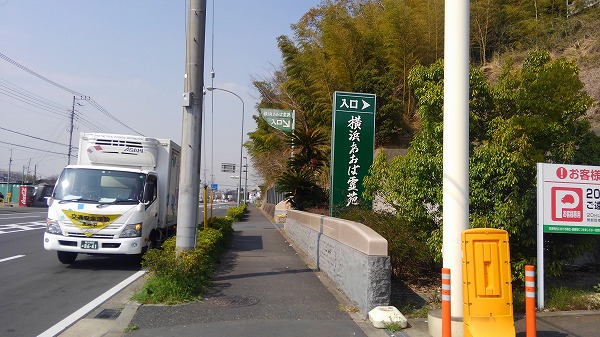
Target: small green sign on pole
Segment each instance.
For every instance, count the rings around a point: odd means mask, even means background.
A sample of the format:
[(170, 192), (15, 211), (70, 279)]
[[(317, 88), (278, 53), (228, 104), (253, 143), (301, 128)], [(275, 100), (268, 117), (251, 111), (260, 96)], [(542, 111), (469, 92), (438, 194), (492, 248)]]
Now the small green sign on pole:
[(262, 117), (270, 126), (279, 130), (283, 132), (293, 132), (295, 125), (295, 111), (291, 110), (271, 109), (261, 108), (260, 113)]
[(375, 94), (342, 92), (336, 91), (333, 97), (331, 168), (330, 203), (330, 215), (335, 216), (344, 208), (360, 204), (363, 187), (363, 181), (373, 161), (374, 151), (375, 121), (376, 99)]

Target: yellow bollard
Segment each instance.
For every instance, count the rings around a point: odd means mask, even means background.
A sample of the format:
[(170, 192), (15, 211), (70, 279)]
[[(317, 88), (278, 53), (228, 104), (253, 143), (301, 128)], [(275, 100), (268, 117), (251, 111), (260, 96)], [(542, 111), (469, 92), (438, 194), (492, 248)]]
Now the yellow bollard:
[(505, 230), (485, 228), (478, 228), (463, 231), (462, 236), (463, 295), (464, 305), (464, 337), (501, 337), (516, 336), (513, 313), (510, 262), (508, 234)]

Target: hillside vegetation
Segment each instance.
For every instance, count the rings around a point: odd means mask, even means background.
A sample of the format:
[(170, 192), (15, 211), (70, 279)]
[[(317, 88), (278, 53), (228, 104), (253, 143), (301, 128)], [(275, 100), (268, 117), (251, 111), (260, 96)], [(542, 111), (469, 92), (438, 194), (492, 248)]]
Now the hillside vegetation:
[[(409, 72), (416, 65), (430, 65), (443, 58), (444, 2), (440, 0), (397, 1), (393, 0), (326, 0), (319, 6), (308, 11), (297, 24), (293, 25), (294, 36), (279, 36), (278, 43), (282, 56), (283, 66), (274, 70), (272, 77), (255, 79), (254, 84), (260, 95), (259, 108), (292, 109), (296, 111), (296, 128), (317, 129), (329, 136), (331, 129), (331, 99), (334, 91), (367, 92), (377, 94), (376, 147), (407, 148), (422, 124), (417, 112), (418, 104), (408, 83)], [(596, 5), (567, 18), (564, 1), (542, 0), (528, 2), (517, 0), (471, 0), (471, 66), (482, 69), (489, 83), (495, 82), (507, 65), (518, 66), (530, 51), (537, 49), (548, 50), (553, 57), (564, 57), (575, 60), (580, 70), (580, 78), (585, 85), (585, 89), (595, 102), (600, 101), (600, 6)], [(271, 186), (286, 166), (286, 159), (290, 157), (291, 147), (284, 134), (270, 127), (260, 117), (255, 117), (257, 130), (249, 134), (250, 140), (246, 145), (256, 167), (267, 186)], [(594, 126), (600, 130), (600, 107), (596, 103), (589, 111)], [(319, 180), (324, 187), (328, 187), (327, 172)]]
[[(304, 15), (293, 28), (295, 35), (278, 37), (284, 65), (268, 79), (257, 79), (254, 83), (261, 96), (260, 108), (292, 109), (296, 111), (296, 138), (310, 140), (308, 135), (331, 136), (331, 99), (334, 91), (375, 93), (377, 97), (376, 130), (376, 147), (408, 148), (407, 155), (390, 161), (382, 155), (377, 157), (366, 180), (361, 202), (367, 206), (374, 197), (382, 198), (393, 210), (394, 222), (385, 220), (385, 225), (369, 223), (379, 219), (368, 212), (351, 216), (373, 227), (380, 226), (380, 233), (390, 241), (397, 239), (399, 232), (408, 232), (429, 249), (426, 255), (421, 245), (394, 245), (392, 261), (401, 261), (418, 255), (423, 262), (439, 260), (442, 237), (442, 146), (444, 2), (440, 0), (342, 0), (324, 2)], [(506, 229), (510, 233), (511, 253), (517, 275), (525, 264), (533, 264), (535, 257), (536, 191), (535, 164), (542, 162), (600, 165), (600, 111), (598, 105), (600, 98), (600, 4), (568, 16), (565, 2), (550, 0), (471, 0), (470, 144), (470, 226)], [(256, 118), (257, 128), (246, 145), (254, 163), (269, 187), (277, 181), (286, 182), (286, 192), (295, 190), (293, 185), (311, 187), (307, 194), (324, 196), (329, 186), (327, 164), (321, 162), (330, 149), (323, 142), (296, 144), (296, 152), (318, 154), (308, 158), (290, 160), (291, 145), (285, 135)], [(562, 259), (590, 248), (597, 236), (552, 234), (547, 236), (547, 274), (560, 274)], [(288, 174), (281, 181), (281, 171)]]

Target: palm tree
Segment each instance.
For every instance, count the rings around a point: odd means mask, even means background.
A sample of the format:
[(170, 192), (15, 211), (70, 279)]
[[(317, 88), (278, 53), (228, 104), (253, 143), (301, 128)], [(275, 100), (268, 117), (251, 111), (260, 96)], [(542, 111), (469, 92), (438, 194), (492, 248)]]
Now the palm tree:
[(294, 209), (303, 210), (308, 207), (321, 206), (327, 202), (327, 192), (317, 184), (317, 179), (327, 164), (327, 147), (329, 143), (329, 139), (324, 133), (319, 130), (311, 130), (307, 127), (302, 127), (295, 130), (291, 135), (290, 142), (298, 151), (288, 160), (287, 165), (288, 169), (277, 178), (277, 191), (285, 193), (286, 198)]

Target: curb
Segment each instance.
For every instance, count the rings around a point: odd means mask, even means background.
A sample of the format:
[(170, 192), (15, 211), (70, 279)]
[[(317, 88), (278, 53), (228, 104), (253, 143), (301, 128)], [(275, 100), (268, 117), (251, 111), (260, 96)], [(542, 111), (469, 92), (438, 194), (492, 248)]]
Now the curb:
[[(146, 282), (147, 279), (146, 274), (138, 278), (102, 304), (89, 312), (86, 316), (76, 322), (58, 335), (61, 337), (77, 337), (81, 336), (100, 337), (121, 337), (126, 335), (128, 329), (135, 329), (135, 327), (131, 327), (130, 323), (141, 304), (130, 299)], [(106, 316), (101, 314), (108, 312), (118, 312), (117, 318), (98, 318), (98, 316)]]

